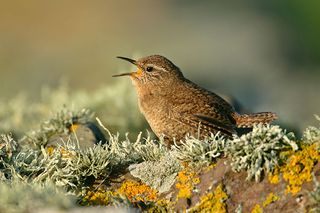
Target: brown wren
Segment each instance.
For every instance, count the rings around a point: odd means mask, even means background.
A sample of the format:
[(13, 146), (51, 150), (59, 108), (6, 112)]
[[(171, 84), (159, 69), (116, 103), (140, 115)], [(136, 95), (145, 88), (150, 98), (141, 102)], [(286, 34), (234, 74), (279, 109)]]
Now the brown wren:
[(124, 57), (117, 57), (131, 63), (138, 67), (137, 71), (115, 75), (112, 77), (125, 76), (130, 76), (137, 92), (139, 108), (145, 117), (154, 133), (159, 137), (163, 137), (170, 146), (175, 139), (178, 144), (188, 134), (202, 138), (218, 132), (228, 137), (237, 134), (236, 128), (249, 128), (258, 123), (268, 123), (278, 118), (275, 113), (266, 112), (247, 114), (238, 114), (231, 105), (219, 96), (197, 85), (184, 77), (180, 69), (168, 59), (159, 55), (152, 55), (136, 60)]

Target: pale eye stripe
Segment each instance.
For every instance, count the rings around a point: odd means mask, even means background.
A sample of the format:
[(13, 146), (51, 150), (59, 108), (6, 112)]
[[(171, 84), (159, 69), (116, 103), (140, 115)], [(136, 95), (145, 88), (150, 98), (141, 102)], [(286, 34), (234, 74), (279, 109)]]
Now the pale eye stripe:
[(151, 66), (158, 70), (160, 70), (164, 72), (169, 72), (167, 70), (162, 67), (157, 66), (152, 64), (146, 66)]

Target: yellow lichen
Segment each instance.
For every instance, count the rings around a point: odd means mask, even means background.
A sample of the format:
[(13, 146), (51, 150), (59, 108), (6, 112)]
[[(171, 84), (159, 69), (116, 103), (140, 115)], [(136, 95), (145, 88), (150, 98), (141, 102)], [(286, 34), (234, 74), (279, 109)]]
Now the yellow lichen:
[(252, 210), (251, 213), (263, 213), (263, 210), (259, 204), (256, 204)]
[(295, 194), (301, 190), (302, 184), (306, 182), (310, 182), (312, 179), (312, 172), (313, 168), (316, 163), (316, 162), (320, 161), (320, 156), (319, 152), (316, 147), (316, 144), (314, 144), (303, 148), (302, 150), (297, 152), (290, 157), (287, 163), (287, 164), (280, 168), (283, 175), (284, 180), (288, 182), (287, 188), (286, 189), (286, 193), (290, 193)]
[(206, 212), (223, 213), (227, 212), (227, 207), (225, 202), (228, 198), (228, 195), (224, 192), (222, 184), (221, 184), (219, 185), (218, 185), (214, 192), (210, 192), (205, 195), (201, 197), (201, 200), (198, 205), (189, 210), (191, 211), (189, 212)]
[(53, 146), (50, 146), (46, 148), (46, 151), (50, 157), (52, 155), (55, 149)]
[(116, 191), (118, 194), (126, 196), (129, 200), (134, 202), (137, 201), (154, 201), (157, 199), (158, 195), (157, 196), (157, 191), (153, 189), (149, 186), (135, 181), (128, 180), (123, 183), (120, 188)]
[(50, 157), (55, 151), (61, 152), (60, 153), (62, 158), (72, 158), (75, 154), (75, 152), (70, 150), (66, 150), (65, 148), (61, 147), (48, 146), (47, 148), (46, 146), (46, 151)]
[(69, 128), (70, 131), (72, 132), (76, 132), (76, 130), (81, 126), (78, 124), (72, 124)]
[(76, 154), (75, 151), (70, 150), (70, 149), (68, 150), (62, 147), (59, 149), (59, 150), (62, 156), (62, 158), (73, 158), (75, 155)]
[(99, 188), (95, 191), (87, 191), (86, 195), (82, 198), (81, 203), (81, 204), (86, 206), (95, 205), (109, 205), (111, 201), (111, 197), (117, 196), (117, 194), (113, 192), (104, 190)]
[(170, 201), (166, 199), (161, 199), (157, 201), (156, 200), (155, 205), (150, 208), (146, 210), (146, 212), (155, 213), (172, 212), (172, 210), (174, 207), (175, 203)]
[(200, 183), (200, 178), (199, 177), (195, 177), (194, 179), (193, 177), (192, 183), (195, 184), (195, 185)]
[(278, 184), (280, 180), (279, 175), (279, 167), (276, 167), (273, 172), (268, 174), (268, 179), (270, 183), (274, 184)]
[(264, 206), (262, 207), (265, 207), (270, 204), (280, 199), (280, 198), (273, 193), (271, 192), (267, 197), (265, 201), (264, 201), (262, 205)]
[(176, 188), (179, 189), (179, 194), (178, 192), (177, 198), (191, 198), (193, 189), (194, 189), (194, 186), (200, 183), (200, 178), (198, 177), (196, 177), (196, 173), (187, 169), (183, 170), (178, 173), (178, 179), (177, 177), (178, 183), (176, 184)]
[(208, 166), (204, 169), (205, 172), (209, 172), (211, 170), (216, 167), (216, 164), (212, 163), (214, 164), (212, 164)]

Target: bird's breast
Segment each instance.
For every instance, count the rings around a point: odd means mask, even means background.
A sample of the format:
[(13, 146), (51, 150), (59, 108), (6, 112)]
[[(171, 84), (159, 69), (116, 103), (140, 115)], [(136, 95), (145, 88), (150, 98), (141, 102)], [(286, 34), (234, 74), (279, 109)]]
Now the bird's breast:
[(140, 94), (138, 98), (139, 100), (139, 107), (141, 111), (143, 114), (147, 114), (160, 113), (163, 109), (163, 101), (164, 103), (163, 97), (161, 97), (157, 94), (155, 94), (151, 92), (147, 93), (145, 92), (144, 94)]

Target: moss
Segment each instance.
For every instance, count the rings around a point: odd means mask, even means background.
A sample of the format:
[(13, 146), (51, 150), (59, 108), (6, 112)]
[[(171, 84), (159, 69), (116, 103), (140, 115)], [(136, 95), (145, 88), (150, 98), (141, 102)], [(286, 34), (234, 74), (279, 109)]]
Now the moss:
[(272, 192), (270, 193), (269, 194), (265, 200), (262, 205), (264, 206), (262, 207), (265, 207), (274, 202), (280, 199), (280, 198), (273, 193)]
[(206, 195), (202, 196), (200, 201), (198, 205), (191, 209), (190, 208), (190, 212), (194, 213), (197, 212), (209, 212), (222, 213), (227, 212), (226, 200), (228, 199), (228, 195), (224, 192), (222, 183), (221, 185), (220, 183), (215, 190), (215, 191), (207, 193)]
[(133, 202), (142, 201), (144, 202), (149, 201), (156, 201), (156, 200), (158, 197), (157, 191), (153, 189), (147, 185), (134, 181), (128, 180), (127, 182), (126, 180), (116, 192), (116, 193), (126, 196), (129, 200)]
[(317, 149), (316, 144), (312, 144), (314, 145), (307, 146), (302, 149), (302, 150), (297, 152), (291, 156), (288, 160), (287, 164), (280, 168), (283, 175), (284, 180), (288, 182), (287, 188), (286, 189), (286, 193), (290, 193), (295, 194), (301, 190), (302, 185), (306, 182), (310, 182), (312, 179), (312, 171), (314, 166), (320, 159), (320, 155), (318, 150)]
[(178, 177), (177, 178), (178, 184), (177, 182), (176, 187), (179, 191), (177, 198), (184, 198), (188, 199), (191, 198), (192, 194), (192, 192), (194, 189), (195, 185), (199, 184), (200, 182), (200, 181), (199, 177), (196, 177), (196, 173), (188, 168), (186, 168), (178, 173)]
[(252, 210), (251, 213), (263, 213), (263, 210), (259, 204), (256, 204)]

